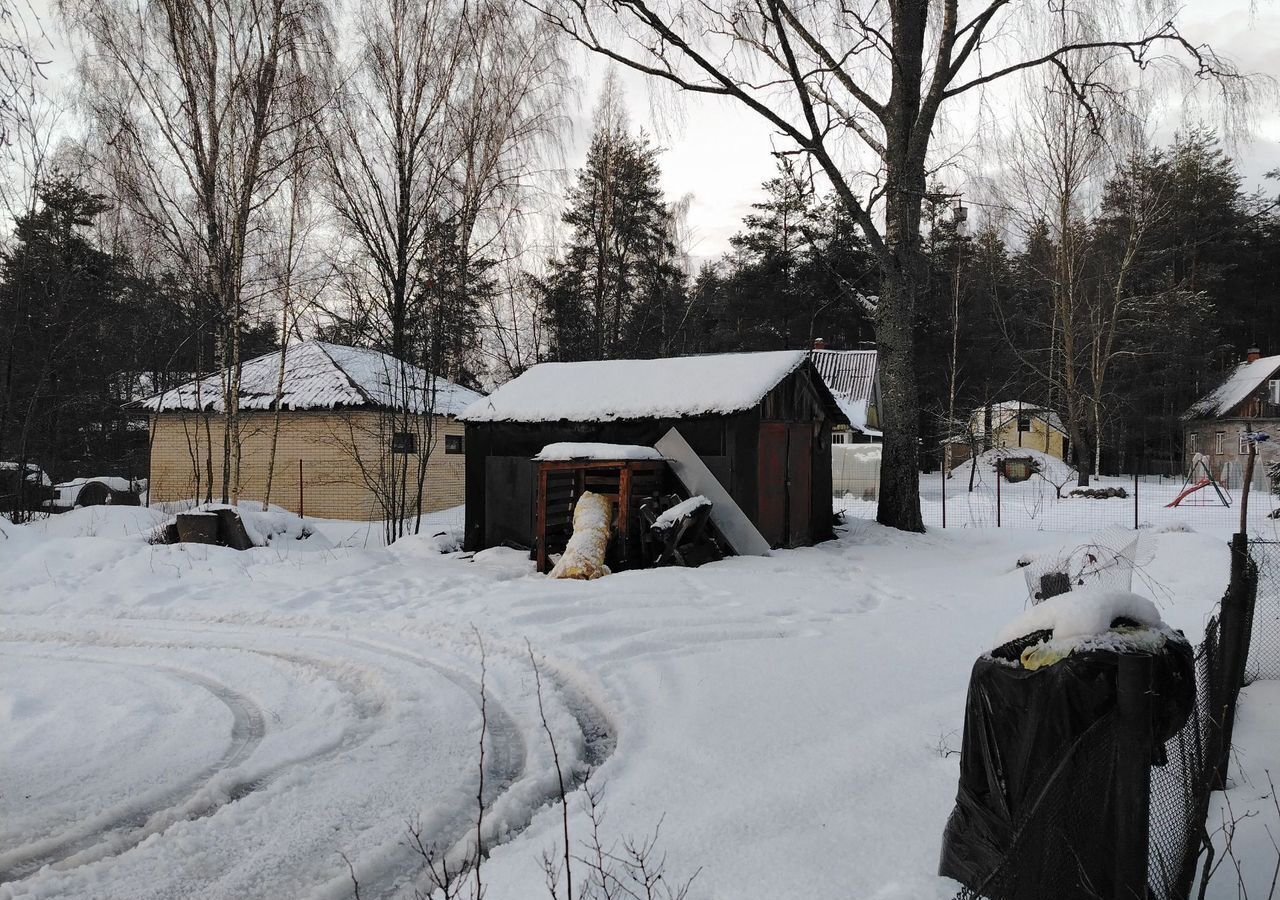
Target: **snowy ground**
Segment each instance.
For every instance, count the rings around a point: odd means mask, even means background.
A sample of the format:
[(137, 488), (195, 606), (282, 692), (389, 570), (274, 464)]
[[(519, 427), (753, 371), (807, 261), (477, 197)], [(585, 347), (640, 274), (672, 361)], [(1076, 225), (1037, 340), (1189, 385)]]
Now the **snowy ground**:
[[(542, 667), (547, 717), (565, 767), (592, 767), (605, 792), (605, 839), (649, 834), (660, 821), (669, 874), (678, 880), (699, 871), (691, 898), (949, 898), (957, 886), (935, 875), (941, 832), (954, 798), (965, 689), (971, 662), (1024, 606), (1026, 593), (1018, 556), (1077, 544), (1073, 536), (1029, 530), (958, 529), (910, 536), (856, 520), (825, 545), (701, 567), (623, 573), (587, 583), (550, 581), (517, 552), (441, 553), (457, 511), (424, 522), (423, 534), (383, 548), (365, 525), (318, 523), (323, 540), (242, 551), (195, 545), (151, 546), (144, 537), (163, 516), (138, 508), (77, 510), (30, 527), (0, 525), (0, 898), (350, 897), (345, 854), (361, 879), (361, 897), (411, 896), (422, 872), (407, 844), (407, 822), (418, 821), (425, 838), (450, 846), (473, 828), (478, 780), (480, 645), (485, 647), (488, 733), (483, 794), (496, 848), (483, 870), (489, 899), (545, 897), (541, 859), (561, 834), (550, 751), (538, 712), (528, 644)], [(1165, 619), (1195, 642), (1227, 578), (1226, 530), (1154, 533), (1155, 555), (1136, 589), (1155, 600)], [(1240, 714), (1244, 748), (1280, 718), (1261, 711), (1280, 698), (1256, 684)], [(573, 841), (587, 838), (580, 790), (570, 800)]]

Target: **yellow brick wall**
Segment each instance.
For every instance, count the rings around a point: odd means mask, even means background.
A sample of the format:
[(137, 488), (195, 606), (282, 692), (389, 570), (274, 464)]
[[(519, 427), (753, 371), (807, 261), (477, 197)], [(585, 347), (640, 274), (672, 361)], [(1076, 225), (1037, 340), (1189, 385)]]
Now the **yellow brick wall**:
[(994, 446), (1014, 450), (1021, 448), (1042, 452), (1064, 460), (1064, 435), (1055, 429), (1049, 428), (1040, 417), (1031, 417), (1031, 431), (1018, 433), (1016, 418), (997, 431)]
[[(376, 411), (282, 411), (269, 502), (299, 512), (299, 459), (301, 468), (303, 510), (307, 516), (359, 520), (382, 519), (381, 505), (369, 481), (379, 485), (389, 480), (380, 470), (386, 465), (403, 461), (405, 457), (388, 453), (391, 423)], [(205, 449), (211, 436), (213, 449), (213, 499), (221, 499), (223, 418), (210, 415), (208, 438), (202, 416), (175, 412), (152, 416), (150, 483), (153, 503), (204, 497), (206, 486)], [(443, 417), (436, 417), (433, 441), (422, 492), (423, 510), (429, 512), (459, 505), (464, 501), (464, 454), (445, 454), (444, 435), (463, 435), (463, 424)], [(242, 412), (240, 418), (241, 445), (240, 500), (260, 502), (266, 494), (268, 466), (275, 415), (271, 412)], [(416, 485), (417, 453), (408, 455), (409, 485)]]

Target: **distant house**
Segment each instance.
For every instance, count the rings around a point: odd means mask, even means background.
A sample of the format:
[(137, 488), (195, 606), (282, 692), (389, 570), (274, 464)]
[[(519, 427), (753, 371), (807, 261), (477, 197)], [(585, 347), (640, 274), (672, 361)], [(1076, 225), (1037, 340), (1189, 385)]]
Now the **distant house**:
[(859, 443), (880, 443), (883, 439), (880, 420), (881, 404), (878, 371), (878, 352), (874, 350), (827, 350), (823, 341), (819, 338), (810, 354), (814, 365), (850, 422), (847, 426), (840, 426), (833, 430), (832, 441), (836, 444)]
[[(460, 505), (464, 497), (463, 428), (456, 415), (483, 395), (442, 379), (432, 379), (424, 371), (380, 352), (309, 340), (287, 347), (282, 385), (279, 353), (268, 354), (243, 363), (239, 397), (241, 446), (240, 499), (263, 500), (271, 477), (270, 502), (295, 512), (325, 518), (370, 519), (382, 517), (379, 491), (396, 470), (416, 473), (425, 452), (426, 473), (421, 497), (424, 512)], [(154, 503), (202, 497), (211, 482), (213, 498), (221, 496), (224, 419), (221, 373), (211, 374), (138, 402), (150, 414), (150, 501)], [(279, 391), (279, 427), (276, 432), (277, 387)], [(412, 473), (406, 481), (416, 488), (417, 480)]]
[[(1238, 483), (1248, 451), (1247, 433), (1261, 431), (1270, 434), (1273, 441), (1259, 446), (1259, 453), (1269, 462), (1280, 450), (1273, 442), (1280, 439), (1280, 356), (1262, 357), (1258, 348), (1249, 348), (1246, 357), (1218, 387), (1193, 404), (1183, 417), (1184, 470), (1189, 470), (1195, 455), (1203, 455), (1215, 476), (1229, 483)], [(1256, 472), (1260, 484), (1266, 465), (1257, 465)]]
[(970, 415), (966, 435), (953, 437), (948, 446), (949, 466), (953, 468), (970, 457), (972, 443), (977, 443), (980, 452), (992, 449), (1026, 449), (1044, 453), (1066, 462), (1070, 449), (1070, 439), (1059, 414), (1039, 404), (1022, 400), (1010, 400), (995, 403), (975, 409)]
[(568, 442), (652, 446), (674, 427), (771, 546), (799, 546), (832, 537), (831, 429), (848, 421), (804, 350), (640, 360), (620, 360), (538, 364), (474, 404), (461, 415), (466, 424), (466, 547), (476, 550), (504, 543), (533, 548), (538, 497), (533, 457), (550, 444)]

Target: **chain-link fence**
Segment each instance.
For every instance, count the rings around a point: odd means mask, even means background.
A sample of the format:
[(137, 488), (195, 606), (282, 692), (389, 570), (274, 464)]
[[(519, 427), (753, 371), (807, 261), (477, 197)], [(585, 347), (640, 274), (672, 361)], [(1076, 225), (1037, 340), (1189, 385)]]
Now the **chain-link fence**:
[(1246, 675), (1247, 680), (1280, 680), (1280, 541), (1253, 539), (1250, 543), (1250, 554), (1257, 566), (1258, 581)]
[[(1280, 671), (1280, 542), (1246, 541), (1238, 534), (1232, 544), (1231, 581), (1218, 612), (1210, 620), (1195, 655), (1195, 702), (1187, 721), (1159, 750), (1149, 771), (1146, 846), (1147, 895), (1154, 900), (1187, 900), (1192, 894), (1202, 851), (1211, 792), (1224, 785), (1238, 691), (1251, 678), (1276, 678)], [(1124, 718), (1113, 713), (1098, 720), (1059, 756), (1035, 805), (1021, 818), (1011, 850), (981, 886), (961, 890), (956, 900), (1029, 900), (1036, 897), (1089, 898), (1124, 896), (1125, 881), (1100, 884), (1082, 877), (1083, 872), (1100, 870), (1083, 865), (1101, 852), (1119, 858), (1116, 848), (1098, 848), (1099, 834), (1114, 835), (1114, 830), (1098, 827), (1099, 789), (1108, 786), (1118, 754), (1134, 754), (1135, 748), (1124, 736)], [(1108, 815), (1123, 814), (1104, 805)]]
[[(1015, 455), (1004, 459), (1000, 473), (993, 465), (963, 466), (946, 475), (938, 471), (919, 475), (921, 512), (927, 528), (1019, 528), (1052, 531), (1084, 531), (1105, 527), (1238, 531), (1243, 488), (1214, 480), (1157, 475), (1093, 476), (1087, 489), (1045, 465), (1045, 471), (1034, 470)], [(849, 445), (833, 456), (833, 508), (849, 518), (875, 519), (879, 491), (878, 452), (877, 445)], [(1280, 540), (1280, 498), (1255, 480), (1248, 499), (1248, 531)]]

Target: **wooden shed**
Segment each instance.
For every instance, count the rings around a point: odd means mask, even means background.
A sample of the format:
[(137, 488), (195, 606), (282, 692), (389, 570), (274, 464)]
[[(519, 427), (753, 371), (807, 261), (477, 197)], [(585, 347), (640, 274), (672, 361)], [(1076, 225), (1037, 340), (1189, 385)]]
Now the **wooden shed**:
[(561, 442), (592, 442), (652, 446), (675, 427), (772, 547), (796, 547), (832, 537), (831, 434), (833, 425), (849, 423), (805, 351), (777, 351), (644, 360), (623, 360), (539, 364), (474, 404), (461, 415), (466, 431), (466, 547), (475, 550), (501, 545), (535, 548), (538, 477), (534, 458), (545, 446)]

